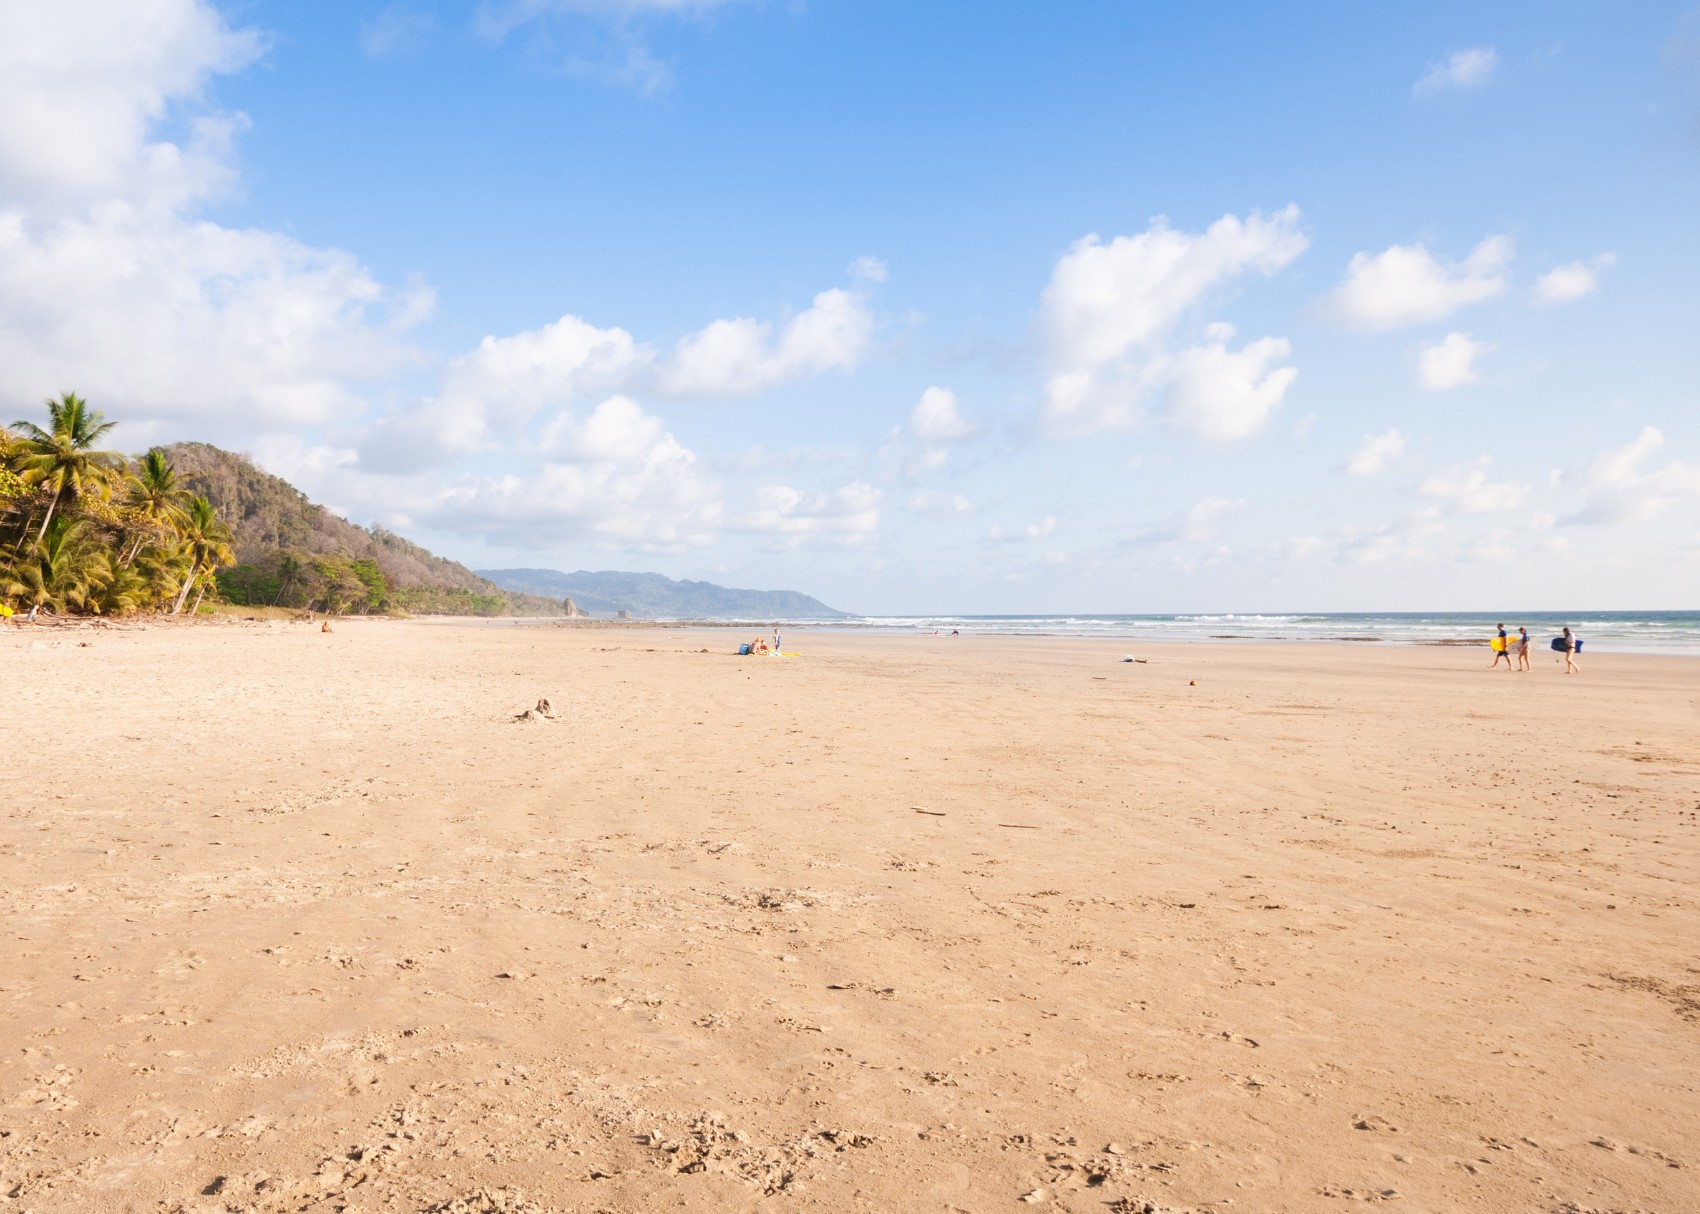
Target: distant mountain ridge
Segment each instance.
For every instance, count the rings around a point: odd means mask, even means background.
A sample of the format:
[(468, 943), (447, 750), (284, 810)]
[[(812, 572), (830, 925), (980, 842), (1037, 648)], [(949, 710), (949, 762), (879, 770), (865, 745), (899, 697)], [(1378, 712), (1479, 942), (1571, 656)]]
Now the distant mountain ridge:
[(476, 571), (478, 575), (509, 591), (562, 599), (571, 598), (578, 608), (594, 616), (613, 616), (624, 610), (641, 619), (841, 619), (849, 616), (811, 597), (794, 591), (729, 588), (706, 582), (674, 580), (658, 574), (611, 571), (578, 571), (570, 573), (546, 569), (520, 568)]

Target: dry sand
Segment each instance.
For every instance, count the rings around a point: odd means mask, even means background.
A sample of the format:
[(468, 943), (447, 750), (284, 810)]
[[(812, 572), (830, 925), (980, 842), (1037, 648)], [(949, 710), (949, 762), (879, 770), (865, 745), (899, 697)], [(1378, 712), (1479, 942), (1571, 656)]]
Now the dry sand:
[[(1564, 678), (1544, 651), (1532, 675), (1488, 673), (1486, 650), (1148, 644), (1124, 665), (1125, 642), (788, 634), (799, 661), (730, 657), (739, 633), (353, 623), (92, 632), (0, 631), (8, 713), (0, 823), (0, 1211), (1075, 1210), (1349, 1211), (1396, 1200), (1404, 1212), (1700, 1210), (1700, 864), (1700, 661), (1587, 654), (1581, 678)], [(512, 720), (542, 694), (567, 714), (553, 723)]]

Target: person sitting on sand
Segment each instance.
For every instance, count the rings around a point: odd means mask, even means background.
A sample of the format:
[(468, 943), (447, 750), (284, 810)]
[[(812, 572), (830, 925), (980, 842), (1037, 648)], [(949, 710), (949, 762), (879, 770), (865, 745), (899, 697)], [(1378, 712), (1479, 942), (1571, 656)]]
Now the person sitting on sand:
[(1526, 627), (1520, 627), (1514, 648), (1519, 671), (1532, 671), (1532, 664), (1530, 656), (1530, 640)]
[(1508, 644), (1508, 635), (1504, 624), (1500, 623), (1497, 627), (1497, 634), (1490, 643), (1495, 656), (1489, 670), (1496, 668), (1500, 661), (1505, 660), (1507, 671), (1511, 672), (1514, 668)]
[(769, 648), (765, 638), (759, 636), (751, 643), (750, 650), (750, 654), (764, 654), (768, 652)]
[(1562, 646), (1566, 667), (1565, 674), (1579, 673), (1579, 667), (1575, 660), (1575, 654), (1577, 643), (1568, 627), (1563, 627), (1562, 632)]

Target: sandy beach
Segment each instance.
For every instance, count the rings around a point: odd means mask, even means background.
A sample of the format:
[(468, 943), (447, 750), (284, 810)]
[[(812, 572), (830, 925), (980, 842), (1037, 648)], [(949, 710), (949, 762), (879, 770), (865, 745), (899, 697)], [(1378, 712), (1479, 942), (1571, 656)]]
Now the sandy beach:
[[(1141, 644), (1113, 641), (786, 633), (797, 660), (734, 658), (737, 632), (344, 621), (110, 630), (0, 629), (8, 715), (0, 817), (0, 1211), (1078, 1211), (1519, 1211), (1680, 1213), (1700, 1209), (1700, 659), (1585, 654), (1583, 676), (1567, 679), (1544, 651), (1533, 674), (1488, 673), (1486, 650), (1337, 645)], [(562, 719), (515, 722), (544, 695)]]

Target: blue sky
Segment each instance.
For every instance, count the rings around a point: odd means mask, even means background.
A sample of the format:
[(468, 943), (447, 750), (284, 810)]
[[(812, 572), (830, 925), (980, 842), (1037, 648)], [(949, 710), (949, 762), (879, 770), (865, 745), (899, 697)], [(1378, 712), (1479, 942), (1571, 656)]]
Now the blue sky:
[(26, 0), (0, 13), (0, 385), (9, 419), (70, 388), (121, 421), (126, 446), (194, 437), (241, 449), (358, 522), (381, 522), (471, 565), (626, 568), (803, 591), (863, 612), (1454, 609), (1693, 606), (1700, 530), (1700, 12), (1677, 5), (1266, 5), (765, 3), (760, 0), (494, 0), (474, 4)]

